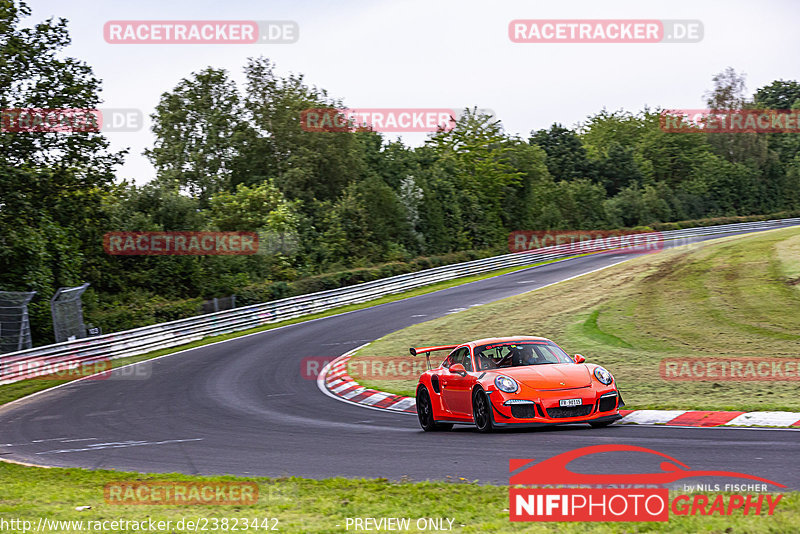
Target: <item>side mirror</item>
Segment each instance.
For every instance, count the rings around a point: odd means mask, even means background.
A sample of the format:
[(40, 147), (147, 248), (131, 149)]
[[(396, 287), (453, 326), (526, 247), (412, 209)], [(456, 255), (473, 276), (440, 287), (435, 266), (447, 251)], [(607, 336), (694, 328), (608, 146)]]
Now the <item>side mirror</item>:
[(587, 360), (580, 354), (575, 354), (574, 357), (575, 363), (579, 364), (584, 362)]
[(461, 364), (456, 363), (458, 364), (454, 364), (449, 367), (449, 372), (451, 373), (458, 374), (462, 376), (466, 376), (466, 371), (465, 367)]

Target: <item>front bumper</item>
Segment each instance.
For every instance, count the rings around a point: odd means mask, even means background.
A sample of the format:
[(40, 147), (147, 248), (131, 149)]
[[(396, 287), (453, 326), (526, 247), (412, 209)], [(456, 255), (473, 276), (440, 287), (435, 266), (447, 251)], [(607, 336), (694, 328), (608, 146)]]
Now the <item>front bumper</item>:
[(528, 422), (521, 420), (518, 422), (498, 422), (493, 413), (493, 425), (497, 427), (532, 428), (530, 427), (548, 427), (567, 424), (588, 423), (599, 423), (612, 422), (621, 419), (623, 416), (617, 413), (612, 415), (596, 417), (589, 419), (578, 421), (566, 421), (560, 420), (557, 422), (538, 422), (532, 420)]
[[(602, 423), (615, 421), (621, 418), (619, 410), (624, 404), (618, 390), (611, 388), (599, 391), (592, 388), (578, 388), (578, 389), (547, 393), (536, 397), (525, 395), (506, 394), (496, 390), (489, 394), (493, 421), (496, 426), (549, 426), (580, 423)], [(560, 400), (568, 398), (582, 400), (580, 405), (569, 407), (560, 407)]]

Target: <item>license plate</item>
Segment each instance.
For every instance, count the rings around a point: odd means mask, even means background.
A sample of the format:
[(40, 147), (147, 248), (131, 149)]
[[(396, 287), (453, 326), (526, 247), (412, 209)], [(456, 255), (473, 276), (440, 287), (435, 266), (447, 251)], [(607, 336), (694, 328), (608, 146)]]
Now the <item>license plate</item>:
[(563, 399), (559, 401), (559, 406), (562, 407), (580, 406), (582, 403), (582, 399), (577, 398), (579, 399)]

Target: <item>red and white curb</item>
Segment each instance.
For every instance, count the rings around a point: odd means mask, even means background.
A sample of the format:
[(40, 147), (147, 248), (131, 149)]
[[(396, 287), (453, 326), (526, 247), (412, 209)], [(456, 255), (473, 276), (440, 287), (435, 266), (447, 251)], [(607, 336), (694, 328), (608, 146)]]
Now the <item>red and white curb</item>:
[(401, 396), (376, 390), (368, 389), (358, 384), (347, 372), (347, 365), (354, 350), (335, 359), (322, 369), (317, 382), (321, 390), (328, 395), (343, 401), (370, 408), (405, 413), (416, 414), (415, 399), (410, 397)]
[[(667, 426), (696, 427), (771, 427), (800, 429), (800, 413), (794, 412), (773, 411), (755, 412), (731, 411), (647, 410), (619, 410), (623, 418), (614, 424), (659, 424)], [(327, 395), (342, 401), (368, 408), (401, 413), (416, 414), (415, 399), (366, 388), (357, 383), (347, 372), (347, 364), (355, 349), (335, 359), (323, 368), (317, 380), (319, 388)]]

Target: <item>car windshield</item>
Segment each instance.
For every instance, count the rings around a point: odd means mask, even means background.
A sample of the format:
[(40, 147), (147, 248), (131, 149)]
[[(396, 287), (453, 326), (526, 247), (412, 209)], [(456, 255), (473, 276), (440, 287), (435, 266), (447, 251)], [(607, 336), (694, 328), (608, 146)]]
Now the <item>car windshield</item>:
[(522, 341), (524, 342), (496, 343), (476, 347), (475, 352), (477, 365), (479, 370), (534, 365), (568, 363), (574, 363), (573, 359), (568, 356), (565, 352), (552, 342), (540, 341)]

